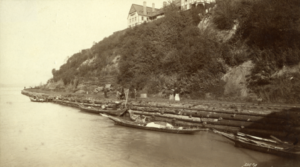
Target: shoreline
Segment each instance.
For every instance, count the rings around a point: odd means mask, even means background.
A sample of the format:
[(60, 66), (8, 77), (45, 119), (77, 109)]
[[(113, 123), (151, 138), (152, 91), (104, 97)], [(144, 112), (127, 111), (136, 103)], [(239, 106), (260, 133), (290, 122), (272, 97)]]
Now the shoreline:
[[(141, 98), (139, 97), (136, 99), (141, 100), (147, 102), (155, 102), (160, 103), (158, 102), (169, 103), (176, 103), (197, 104), (212, 104), (210, 103), (217, 104), (215, 103), (222, 104), (226, 107), (226, 105), (233, 105), (231, 104), (238, 106), (243, 105), (250, 108), (265, 109), (271, 108), (274, 109), (285, 109), (296, 108), (300, 108), (300, 104), (275, 103), (263, 102), (257, 102), (235, 101), (231, 101), (212, 99), (188, 99), (184, 98), (183, 100), (181, 97), (180, 101), (171, 101), (167, 98), (157, 97), (153, 97)], [(112, 92), (108, 92), (109, 98), (105, 98), (103, 94), (78, 94), (74, 93), (62, 92), (48, 90), (44, 90), (33, 88), (31, 89), (25, 89), (26, 91), (42, 95), (49, 96), (69, 96), (83, 98), (88, 99), (86, 98), (91, 98), (91, 99), (108, 101), (113, 100), (118, 100), (115, 95), (115, 93), (110, 93)], [(134, 100), (133, 98), (129, 98), (129, 99)]]
[[(300, 105), (288, 105), (247, 103), (236, 102), (238, 103), (212, 100), (187, 100), (187, 99), (177, 102), (159, 98), (153, 99), (152, 97), (145, 99), (140, 98), (128, 100), (128, 109), (140, 112), (144, 115), (151, 115), (156, 114), (156, 119), (160, 121), (172, 122), (172, 119), (168, 118), (167, 115), (185, 116), (192, 118), (198, 118), (202, 121), (193, 121), (177, 119), (176, 122), (183, 126), (215, 129), (234, 133), (241, 132), (264, 137), (269, 137), (273, 135), (282, 139), (292, 141), (296, 138), (300, 138)], [(42, 96), (51, 97), (60, 96), (61, 100), (53, 100), (54, 103), (79, 108), (78, 104), (89, 105), (93, 106), (95, 104), (112, 103), (118, 99), (115, 96), (110, 94), (112, 98), (104, 98), (104, 95), (82, 94), (74, 94), (63, 92), (53, 92), (28, 89), (22, 90), (22, 94), (30, 97), (33, 96)]]

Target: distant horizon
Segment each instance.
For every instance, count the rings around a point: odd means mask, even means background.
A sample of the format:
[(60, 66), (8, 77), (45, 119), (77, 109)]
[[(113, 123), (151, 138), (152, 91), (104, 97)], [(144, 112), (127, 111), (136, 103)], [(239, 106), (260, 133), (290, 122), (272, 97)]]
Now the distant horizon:
[(0, 87), (29, 87), (38, 86), (38, 84), (24, 83), (0, 83)]

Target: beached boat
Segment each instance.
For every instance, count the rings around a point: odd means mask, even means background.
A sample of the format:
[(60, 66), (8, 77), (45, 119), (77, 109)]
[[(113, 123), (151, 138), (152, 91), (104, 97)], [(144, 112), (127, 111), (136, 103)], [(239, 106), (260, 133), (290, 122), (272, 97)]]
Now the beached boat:
[(119, 116), (123, 114), (125, 112), (126, 112), (127, 109), (123, 109), (117, 108), (118, 109), (108, 108), (97, 108), (89, 106), (79, 105), (80, 109), (83, 111), (94, 113), (98, 114), (103, 113), (110, 115)]
[(213, 130), (213, 132), (221, 135), (234, 142), (236, 146), (254, 150), (262, 152), (291, 158), (300, 158), (300, 147), (296, 145), (288, 144), (286, 143), (288, 142), (279, 142), (275, 140), (258, 137), (245, 134), (240, 135), (242, 134), (237, 135), (229, 133), (221, 132), (222, 131)]
[(149, 112), (133, 110), (128, 110), (130, 113), (138, 115), (143, 115), (155, 117), (160, 117), (172, 119), (185, 121), (198, 123), (202, 122), (201, 119), (202, 118), (187, 116), (183, 115), (169, 114), (162, 113), (156, 112)]
[(47, 99), (39, 98), (34, 98), (30, 97), (30, 100), (33, 102), (47, 102)]
[(129, 127), (147, 130), (155, 131), (172, 133), (185, 134), (193, 134), (199, 131), (201, 131), (204, 129), (185, 129), (181, 127), (174, 127), (170, 124), (162, 122), (148, 122), (150, 123), (137, 122), (124, 119), (120, 117), (117, 117), (109, 116), (105, 114), (100, 114), (103, 116), (107, 117), (113, 121), (115, 122), (115, 124), (124, 126)]

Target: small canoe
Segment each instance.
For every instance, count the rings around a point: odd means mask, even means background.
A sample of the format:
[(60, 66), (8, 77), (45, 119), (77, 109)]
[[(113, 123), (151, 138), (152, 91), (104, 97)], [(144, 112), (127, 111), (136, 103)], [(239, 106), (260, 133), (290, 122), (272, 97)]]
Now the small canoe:
[(93, 113), (99, 114), (102, 113), (110, 115), (119, 116), (123, 114), (127, 109), (119, 109), (121, 108), (116, 109), (112, 109), (108, 108), (109, 109), (96, 108), (88, 106), (88, 107), (81, 105), (79, 105), (80, 109), (83, 111)]
[(247, 137), (245, 134), (242, 138), (241, 136), (229, 133), (222, 132), (215, 130), (213, 130), (213, 132), (221, 135), (230, 140), (234, 142), (236, 146), (239, 146), (245, 148), (262, 152), (290, 158), (300, 158), (300, 150), (299, 146), (287, 145), (286, 144), (272, 143), (267, 139), (263, 139), (259, 137), (256, 137), (260, 139), (259, 140)]
[(238, 136), (251, 138), (255, 140), (258, 140), (271, 143), (277, 144), (278, 142), (274, 140), (270, 139), (263, 138), (255, 136), (249, 135), (250, 134), (246, 134), (239, 132), (237, 132), (237, 134)]
[(30, 100), (33, 102), (48, 102), (46, 101), (48, 100), (44, 99), (39, 98), (41, 99), (31, 98), (30, 96)]
[[(101, 114), (102, 116), (107, 117), (113, 121), (115, 122), (115, 124), (128, 127), (136, 128), (146, 130), (156, 131), (163, 132), (173, 133), (182, 134), (193, 134), (200, 131), (203, 131), (203, 129), (185, 129), (174, 127), (167, 127), (169, 126), (163, 127), (152, 127), (146, 125), (148, 124), (144, 123), (138, 123), (136, 122), (123, 119), (124, 118), (110, 116), (103, 114)], [(150, 122), (149, 124), (151, 124)]]

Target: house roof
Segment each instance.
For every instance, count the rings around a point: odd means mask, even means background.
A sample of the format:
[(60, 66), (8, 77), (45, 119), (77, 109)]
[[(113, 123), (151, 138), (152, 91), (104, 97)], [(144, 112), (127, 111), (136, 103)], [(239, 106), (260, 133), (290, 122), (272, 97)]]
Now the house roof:
[[(143, 16), (147, 16), (151, 17), (160, 15), (164, 13), (163, 8), (159, 9), (157, 8), (156, 7), (154, 12), (152, 12), (152, 7), (146, 7), (147, 15), (144, 14), (143, 9), (143, 5), (133, 4), (132, 5), (130, 9), (129, 14), (134, 13), (132, 12), (137, 12), (139, 16), (140, 15)], [(177, 6), (181, 6), (181, 0), (174, 0), (175, 5)]]
[[(152, 11), (152, 7), (146, 7), (147, 15), (144, 15), (143, 10), (143, 5), (132, 4), (131, 8), (130, 9), (129, 14), (135, 12), (136, 12), (140, 15), (144, 16), (148, 16), (149, 14), (153, 13)], [(155, 11), (157, 11), (160, 9), (156, 8), (155, 7)]]
[[(151, 17), (156, 16), (163, 14), (164, 14), (164, 12), (163, 8), (159, 9), (154, 12), (152, 12), (148, 15)], [(174, 4), (179, 7), (181, 6), (181, 0), (173, 0)]]
[(149, 13), (148, 16), (150, 17), (157, 16), (164, 13), (163, 9), (159, 9), (154, 12)]

